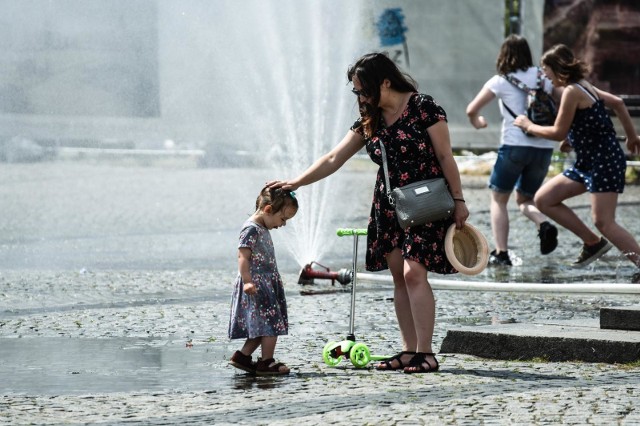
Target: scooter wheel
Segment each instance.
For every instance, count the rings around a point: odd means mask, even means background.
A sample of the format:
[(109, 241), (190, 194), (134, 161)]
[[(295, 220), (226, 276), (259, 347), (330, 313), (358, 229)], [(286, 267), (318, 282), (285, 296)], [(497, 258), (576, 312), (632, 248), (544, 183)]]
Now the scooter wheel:
[(330, 353), (335, 348), (340, 345), (334, 341), (330, 341), (324, 346), (322, 354), (323, 360), (327, 365), (332, 366), (336, 366), (341, 362), (342, 356), (335, 357)]
[(350, 349), (350, 359), (353, 365), (357, 368), (362, 368), (366, 366), (370, 362), (371, 358), (370, 350), (365, 344), (361, 343), (357, 343)]

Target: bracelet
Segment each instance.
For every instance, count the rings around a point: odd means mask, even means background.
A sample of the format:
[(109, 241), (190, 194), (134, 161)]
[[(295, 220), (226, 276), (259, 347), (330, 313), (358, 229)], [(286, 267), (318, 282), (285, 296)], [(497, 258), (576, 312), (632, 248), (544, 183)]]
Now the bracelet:
[(454, 201), (459, 201), (465, 203), (467, 202), (463, 199), (461, 198), (453, 198)]

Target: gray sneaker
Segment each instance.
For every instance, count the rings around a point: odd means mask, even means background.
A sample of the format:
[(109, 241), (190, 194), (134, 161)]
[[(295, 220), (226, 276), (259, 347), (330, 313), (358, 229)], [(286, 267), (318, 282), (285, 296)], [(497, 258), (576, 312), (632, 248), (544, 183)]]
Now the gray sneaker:
[(588, 265), (599, 258), (607, 252), (613, 247), (611, 243), (603, 237), (601, 237), (600, 242), (596, 244), (591, 246), (583, 245), (581, 252), (577, 260), (572, 263), (572, 267), (580, 268)]

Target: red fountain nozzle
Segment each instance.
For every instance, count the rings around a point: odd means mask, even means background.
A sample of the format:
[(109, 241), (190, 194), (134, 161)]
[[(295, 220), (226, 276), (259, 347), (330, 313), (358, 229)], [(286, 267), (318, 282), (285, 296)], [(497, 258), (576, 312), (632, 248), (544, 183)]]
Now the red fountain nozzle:
[[(342, 284), (345, 285), (351, 282), (352, 278), (352, 271), (344, 268), (337, 272), (333, 272), (328, 268), (312, 260), (312, 262), (304, 266), (301, 270), (299, 277), (298, 284), (308, 285), (309, 284), (314, 284), (314, 278), (323, 279), (331, 279), (333, 286), (336, 280)], [(314, 269), (313, 266), (314, 264), (324, 269), (325, 270)]]

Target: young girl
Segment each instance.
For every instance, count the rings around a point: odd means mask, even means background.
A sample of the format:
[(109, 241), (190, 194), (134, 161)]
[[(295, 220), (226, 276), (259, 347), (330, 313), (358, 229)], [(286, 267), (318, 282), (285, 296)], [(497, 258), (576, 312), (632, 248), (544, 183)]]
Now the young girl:
[[(257, 375), (283, 375), (289, 373), (289, 368), (282, 363), (275, 363), (274, 353), (278, 335), (288, 335), (288, 323), (287, 308), (283, 284), (277, 268), (273, 244), (269, 230), (281, 227), (298, 212), (298, 203), (293, 191), (264, 187), (256, 201), (256, 211), (243, 225), (239, 238), (238, 265), (239, 272), (234, 287), (232, 298), (229, 334), (230, 339), (246, 338), (243, 347), (232, 355), (230, 362), (232, 366)], [(252, 354), (259, 346), (263, 357), (258, 359), (257, 363), (252, 362)]]
[[(587, 265), (601, 256), (612, 247), (609, 240), (636, 265), (640, 268), (640, 247), (632, 235), (615, 221), (615, 217), (618, 195), (624, 191), (626, 162), (624, 153), (617, 140), (614, 127), (605, 106), (611, 108), (622, 124), (627, 137), (627, 148), (631, 154), (640, 154), (640, 140), (622, 99), (594, 86), (584, 78), (587, 71), (586, 65), (575, 57), (567, 46), (560, 44), (545, 52), (541, 60), (544, 72), (554, 85), (564, 88), (557, 118), (553, 126), (542, 126), (534, 124), (523, 115), (517, 117), (514, 123), (529, 134), (563, 142), (559, 148), (566, 152), (569, 142), (576, 154), (576, 161), (574, 165), (545, 183), (535, 196), (536, 206), (545, 214), (572, 232), (583, 241), (582, 251), (573, 265), (579, 267)], [(594, 224), (606, 239), (599, 236), (589, 229), (563, 201), (587, 191), (591, 194), (592, 214)]]

